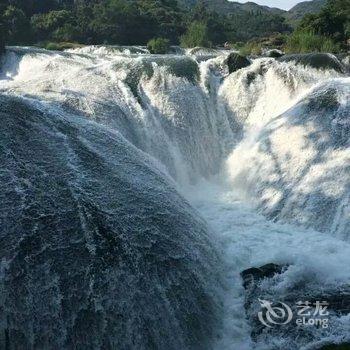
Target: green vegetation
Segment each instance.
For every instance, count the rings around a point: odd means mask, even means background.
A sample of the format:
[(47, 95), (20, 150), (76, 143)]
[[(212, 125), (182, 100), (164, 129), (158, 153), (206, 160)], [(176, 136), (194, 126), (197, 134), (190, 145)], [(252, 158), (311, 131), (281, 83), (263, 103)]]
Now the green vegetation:
[(292, 28), (287, 24), (284, 17), (279, 12), (256, 10), (237, 10), (229, 13), (209, 11), (207, 6), (200, 2), (192, 8), (180, 7), (178, 0), (100, 0), (96, 1), (86, 0), (0, 0), (0, 51), (4, 46), (4, 41), (11, 45), (31, 45), (41, 43), (50, 49), (61, 49), (79, 44), (95, 44), (148, 45), (151, 52), (157, 53), (166, 52), (169, 45), (180, 44), (185, 47), (209, 47), (230, 42), (234, 47), (238, 47), (245, 54), (259, 54), (263, 48), (284, 48), (289, 52), (339, 51), (348, 49), (350, 30), (350, 0), (329, 0), (319, 14), (306, 15), (289, 39), (285, 38), (292, 32)]
[(36, 45), (43, 48), (44, 48), (48, 50), (62, 51), (68, 49), (72, 49), (82, 47), (82, 45), (80, 44), (68, 42), (41, 42)]
[(336, 52), (348, 49), (349, 45), (350, 25), (350, 0), (328, 0), (326, 5), (319, 14), (306, 15), (302, 20), (299, 26), (289, 39), (287, 46), (287, 50), (291, 52), (315, 52), (319, 51), (330, 52)]
[(277, 33), (268, 37), (264, 37), (251, 40), (244, 44), (236, 47), (240, 50), (240, 54), (245, 56), (250, 55), (256, 56), (261, 54), (264, 50), (268, 50), (277, 49), (284, 51), (288, 39), (287, 35)]
[[(28, 45), (40, 42), (50, 42), (55, 43), (66, 42), (86, 44), (98, 44), (143, 45), (155, 38), (164, 38), (171, 44), (181, 44), (185, 46), (202, 46), (221, 45), (226, 42), (245, 41), (264, 34), (269, 35), (276, 31), (291, 31), (290, 27), (284, 23), (284, 17), (275, 14), (255, 12), (239, 11), (239, 13), (228, 16), (211, 11), (200, 1), (197, 6), (190, 9), (180, 7), (177, 0), (81, 0), (77, 1), (71, 0), (2, 0), (0, 6), (0, 18), (2, 22), (7, 42), (11, 45)], [(160, 45), (153, 42), (150, 45)]]
[(149, 51), (153, 54), (164, 54), (168, 52), (170, 45), (169, 46), (169, 41), (168, 39), (160, 38), (153, 38), (155, 39), (151, 39), (147, 44), (147, 47)]
[(181, 38), (181, 46), (189, 48), (192, 47), (210, 47), (213, 45), (212, 44), (209, 40), (208, 28), (206, 24), (201, 22), (193, 22), (190, 26), (187, 31)]
[(340, 44), (337, 44), (329, 37), (318, 35), (312, 32), (304, 31), (297, 32), (288, 37), (287, 42), (285, 49), (286, 53), (301, 53), (324, 52), (331, 52), (336, 53), (340, 51)]
[(262, 44), (258, 42), (254, 41), (249, 41), (251, 42), (247, 42), (243, 47), (241, 47), (239, 51), (241, 55), (246, 56), (250, 55), (255, 56), (257, 56), (261, 54), (262, 52)]

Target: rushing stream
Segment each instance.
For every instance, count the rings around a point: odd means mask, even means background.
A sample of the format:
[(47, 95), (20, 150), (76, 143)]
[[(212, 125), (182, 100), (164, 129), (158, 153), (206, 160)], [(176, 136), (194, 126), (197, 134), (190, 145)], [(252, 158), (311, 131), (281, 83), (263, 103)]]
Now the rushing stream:
[(259, 288), (274, 301), (311, 299), (323, 295), (350, 295), (350, 77), (334, 70), (319, 70), (269, 58), (255, 59), (250, 66), (229, 74), (226, 62), (227, 52), (192, 50), (166, 55), (150, 55), (144, 48), (90, 47), (59, 53), (30, 48), (9, 48), (3, 59), (0, 80), (0, 254), (0, 349), (117, 349), (312, 350), (325, 344), (350, 342), (350, 314), (329, 313), (329, 327), (279, 328), (272, 331), (256, 331), (246, 308), (246, 294), (240, 273), (246, 269), (272, 263), (287, 267), (279, 274), (262, 282)]

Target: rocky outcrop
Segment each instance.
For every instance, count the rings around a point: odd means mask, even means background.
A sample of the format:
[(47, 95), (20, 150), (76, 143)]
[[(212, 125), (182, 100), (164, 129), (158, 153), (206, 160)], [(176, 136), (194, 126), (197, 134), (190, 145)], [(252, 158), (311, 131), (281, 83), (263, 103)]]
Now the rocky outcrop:
[(251, 61), (247, 58), (237, 53), (231, 53), (228, 57), (226, 61), (228, 66), (229, 72), (230, 73), (232, 73), (238, 70), (246, 67), (250, 65), (251, 65)]
[(286, 55), (278, 59), (281, 62), (289, 62), (293, 61), (297, 64), (313, 68), (327, 70), (334, 70), (340, 73), (345, 73), (346, 69), (344, 65), (341, 63), (337, 57), (331, 54), (327, 53), (313, 53), (311, 54), (296, 54)]
[(243, 285), (246, 290), (249, 289), (256, 287), (259, 282), (263, 279), (266, 278), (270, 278), (274, 276), (275, 274), (279, 274), (282, 273), (283, 268), (282, 266), (271, 263), (265, 265), (258, 268), (255, 267), (247, 269), (240, 273), (243, 280)]
[(208, 348), (220, 324), (221, 306), (212, 286), (220, 284), (220, 262), (202, 221), (175, 189), (170, 181), (154, 166), (152, 161), (118, 134), (96, 123), (92, 124), (67, 113), (63, 117), (52, 108), (45, 113), (22, 100), (0, 95), (0, 149), (7, 155), (0, 158), (1, 175), (0, 192), (0, 253), (2, 258), (0, 292), (0, 349), (47, 349), (49, 344), (51, 349), (181, 349)]
[[(316, 291), (311, 291), (303, 287), (302, 278), (298, 287), (295, 286), (284, 289), (283, 293), (277, 294), (278, 285), (283, 280), (283, 276), (292, 266), (271, 263), (258, 267), (253, 267), (241, 272), (242, 280), (246, 295), (244, 307), (252, 330), (251, 335), (253, 340), (259, 342), (265, 340), (270, 336), (274, 338), (279, 337), (290, 338), (290, 350), (298, 349), (298, 342), (293, 339), (301, 340), (302, 343), (313, 341), (315, 336), (310, 326), (302, 326), (298, 323), (300, 307), (300, 301), (310, 306), (311, 316), (315, 315), (317, 303), (326, 303), (327, 316), (314, 316), (320, 318), (320, 327), (322, 327), (321, 319), (328, 323), (335, 322), (336, 317), (344, 316), (350, 313), (350, 287), (345, 285), (332, 290), (327, 289)], [(320, 350), (349, 350), (348, 343), (340, 345), (328, 345), (320, 348)], [(281, 350), (279, 346), (270, 348), (276, 350)]]

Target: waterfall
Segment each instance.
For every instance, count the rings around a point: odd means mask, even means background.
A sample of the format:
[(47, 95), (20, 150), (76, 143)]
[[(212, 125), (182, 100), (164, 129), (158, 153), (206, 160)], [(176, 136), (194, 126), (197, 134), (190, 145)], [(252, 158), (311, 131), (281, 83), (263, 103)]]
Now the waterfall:
[(226, 62), (228, 52), (217, 50), (176, 50), (170, 55), (150, 55), (144, 47), (90, 47), (52, 53), (42, 49), (11, 47), (2, 60), (0, 78), (0, 138), (1, 238), (0, 301), (0, 344), (10, 341), (14, 348), (154, 349), (213, 349), (217, 350), (286, 349), (310, 349), (326, 340), (338, 341), (350, 338), (346, 327), (348, 319), (332, 314), (333, 327), (327, 330), (312, 330), (306, 335), (272, 333), (252, 339), (252, 329), (244, 314), (244, 292), (239, 272), (271, 262), (291, 267), (270, 284), (264, 284), (265, 291), (281, 300), (292, 291), (309, 294), (322, 288), (333, 292), (345, 287), (350, 277), (350, 163), (349, 142), (350, 78), (333, 70), (320, 70), (270, 58), (255, 59), (250, 66), (229, 74)]

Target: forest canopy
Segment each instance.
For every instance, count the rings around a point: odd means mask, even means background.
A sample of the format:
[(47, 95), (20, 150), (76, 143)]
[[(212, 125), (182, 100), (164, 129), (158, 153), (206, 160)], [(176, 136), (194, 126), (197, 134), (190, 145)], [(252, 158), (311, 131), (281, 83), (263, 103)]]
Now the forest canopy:
[[(261, 37), (268, 37), (277, 33), (290, 34), (293, 30), (282, 15), (271, 12), (257, 11), (239, 11), (224, 15), (220, 15), (214, 12), (208, 11), (204, 3), (200, 2), (194, 7), (189, 9), (179, 5), (176, 0), (35, 0), (0, 0), (0, 43), (5, 41), (9, 45), (29, 45), (47, 42), (54, 43), (67, 42), (92, 44), (145, 45), (153, 39), (159, 38), (170, 44), (213, 46), (228, 42), (232, 43), (245, 42)], [(334, 44), (344, 48), (349, 38), (350, 26), (350, 0), (329, 0), (320, 14), (306, 16), (295, 31), (294, 41), (309, 38), (310, 34), (328, 38)]]
[(207, 11), (204, 5), (200, 3), (191, 10), (180, 7), (176, 0), (99, 0), (95, 1), (87, 0), (48, 0), (44, 1), (34, 0), (2, 0), (1, 10), (1, 19), (6, 31), (7, 43), (12, 44), (29, 44), (44, 41), (69, 41), (87, 44), (119, 44), (123, 45), (146, 44), (150, 39), (160, 37), (167, 39), (172, 44), (179, 44), (182, 37), (189, 31), (194, 32), (193, 22), (197, 22), (208, 35), (204, 41), (213, 45), (222, 44), (227, 41), (241, 41), (265, 34), (276, 32), (287, 32), (292, 29), (285, 23), (284, 18), (278, 15), (258, 12), (242, 13), (230, 16), (223, 16), (216, 13)]

